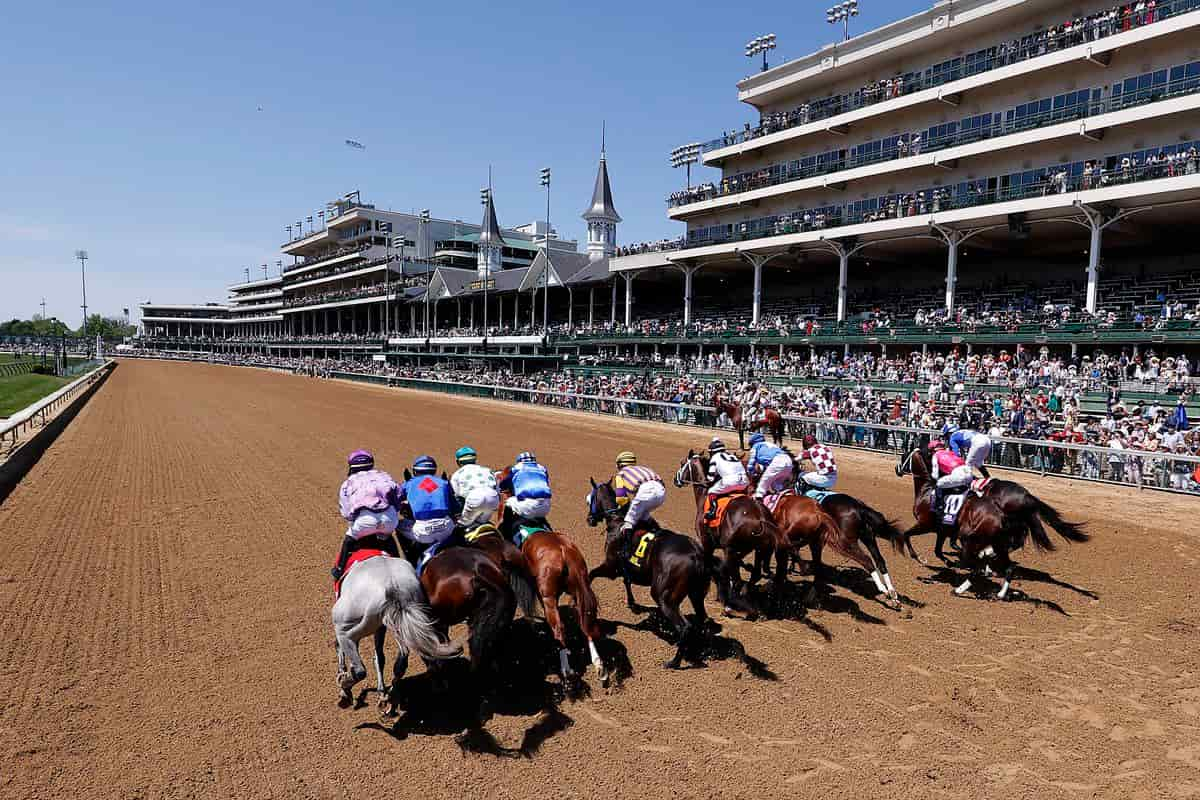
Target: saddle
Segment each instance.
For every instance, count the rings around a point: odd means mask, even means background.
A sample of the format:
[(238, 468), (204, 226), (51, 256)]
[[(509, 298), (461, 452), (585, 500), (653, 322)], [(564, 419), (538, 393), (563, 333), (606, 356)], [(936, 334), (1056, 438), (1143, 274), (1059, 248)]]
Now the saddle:
[[(711, 520), (705, 520), (706, 525), (710, 528), (715, 530), (720, 526), (729, 504), (736, 498), (745, 495), (735, 494), (722, 495), (715, 498), (716, 508), (716, 512), (715, 517)], [(707, 502), (714, 502), (711, 497)], [(706, 506), (706, 513), (708, 509)]]
[(989, 477), (974, 479), (969, 487), (977, 494), (982, 497), (993, 479)]
[(334, 596), (335, 602), (340, 595), (340, 588), (342, 583), (350, 573), (354, 566), (363, 561), (380, 556), (389, 557), (387, 553), (379, 549), (365, 548), (353, 551), (347, 558), (343, 571), (342, 577), (337, 580), (334, 585)]
[(514, 521), (511, 530), (511, 538), (513, 542), (518, 548), (523, 547), (524, 542), (531, 536), (538, 533), (552, 533), (554, 532), (546, 520), (530, 520), (521, 518)]
[(804, 491), (804, 495), (821, 505), (829, 498), (841, 494), (839, 492), (814, 488), (809, 488)]
[(468, 531), (464, 529), (461, 534), (463, 542), (470, 543), (474, 543), (484, 537), (493, 535), (500, 536), (499, 530), (493, 523), (483, 523)]

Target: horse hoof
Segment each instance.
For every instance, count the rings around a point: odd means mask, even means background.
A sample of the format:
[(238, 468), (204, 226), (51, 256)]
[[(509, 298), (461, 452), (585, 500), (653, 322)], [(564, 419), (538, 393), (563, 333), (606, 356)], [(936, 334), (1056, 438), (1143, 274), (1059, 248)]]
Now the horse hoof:
[(341, 691), (339, 694), (337, 703), (338, 707), (343, 709), (348, 708), (352, 705), (353, 701), (351, 694), (347, 691)]
[(677, 670), (681, 669), (681, 664), (679, 659), (671, 659), (663, 663), (665, 669), (673, 670)]
[(733, 608), (729, 606), (725, 606), (722, 611), (723, 616), (730, 617), (734, 617), (735, 613)]

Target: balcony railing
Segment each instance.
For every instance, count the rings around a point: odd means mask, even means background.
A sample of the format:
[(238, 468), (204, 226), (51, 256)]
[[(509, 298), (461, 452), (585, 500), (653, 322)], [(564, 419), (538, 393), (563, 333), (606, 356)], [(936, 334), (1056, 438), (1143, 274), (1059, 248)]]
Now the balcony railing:
[(1142, 90), (1020, 117), (1013, 114), (1013, 109), (996, 114), (993, 124), (935, 137), (926, 137), (924, 131), (907, 132), (896, 137), (896, 144), (875, 152), (820, 162), (810, 166), (789, 166), (798, 163), (796, 159), (723, 179), (720, 184), (703, 184), (693, 189), (674, 193), (667, 199), (668, 207), (672, 208), (866, 166), (1022, 132), (1041, 127), (1117, 111), (1200, 92), (1200, 76), (1188, 76)]
[[(1170, 146), (1172, 157), (1137, 165), (1132, 158), (1115, 155), (1069, 165), (1055, 164), (1008, 175), (972, 180), (949, 187), (936, 187), (880, 197), (869, 207), (852, 205), (819, 210), (800, 209), (793, 212), (762, 217), (739, 223), (710, 226), (689, 232), (687, 247), (693, 248), (839, 227), (1050, 195), (1075, 192), (1200, 172), (1200, 141), (1157, 148), (1162, 153)], [(1119, 158), (1120, 162), (1110, 170), (1101, 165)], [(1041, 174), (1039, 179), (1027, 180), (1031, 174)]]
[(869, 84), (854, 92), (809, 101), (790, 111), (767, 115), (756, 128), (747, 123), (745, 129), (702, 143), (701, 150), (706, 152), (746, 142), (773, 133), (828, 118), (967, 77), (1028, 60), (1077, 45), (1100, 40), (1116, 34), (1157, 22), (1200, 8), (1200, 0), (1159, 0), (1153, 10), (1111, 12), (1106, 11), (1091, 15), (1079, 25), (1060, 25), (1028, 35), (1019, 40), (1010, 40), (959, 58)]

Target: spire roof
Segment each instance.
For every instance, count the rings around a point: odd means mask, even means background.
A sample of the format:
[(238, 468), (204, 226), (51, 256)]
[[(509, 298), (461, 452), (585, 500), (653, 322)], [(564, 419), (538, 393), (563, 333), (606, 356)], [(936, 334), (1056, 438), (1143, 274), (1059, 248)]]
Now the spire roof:
[(620, 222), (621, 218), (615, 208), (606, 163), (606, 158), (603, 134), (602, 135), (602, 145), (599, 165), (590, 207), (581, 215), (585, 220), (598, 219), (616, 222)]
[(492, 246), (501, 247), (506, 246), (497, 220), (492, 193), (489, 189), (479, 236), (480, 246)]

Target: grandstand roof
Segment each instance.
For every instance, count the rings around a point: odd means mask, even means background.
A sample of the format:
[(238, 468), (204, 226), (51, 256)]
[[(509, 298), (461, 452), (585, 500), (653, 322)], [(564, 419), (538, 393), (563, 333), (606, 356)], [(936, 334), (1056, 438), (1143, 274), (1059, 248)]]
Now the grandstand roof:
[[(559, 287), (608, 280), (607, 259), (592, 261), (587, 253), (563, 252), (551, 252), (549, 256), (549, 285)], [(520, 289), (526, 291), (541, 288), (545, 279), (544, 275), (547, 265), (547, 258), (545, 250), (540, 250), (537, 256), (527, 270)]]

